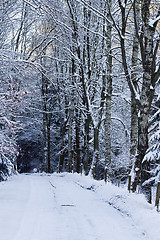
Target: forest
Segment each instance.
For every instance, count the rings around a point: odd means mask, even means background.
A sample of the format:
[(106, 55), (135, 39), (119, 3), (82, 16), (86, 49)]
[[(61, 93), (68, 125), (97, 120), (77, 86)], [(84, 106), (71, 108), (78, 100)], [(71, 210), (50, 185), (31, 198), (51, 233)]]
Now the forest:
[(160, 43), (160, 9), (159, 0), (43, 0), (0, 0), (0, 181), (6, 180), (12, 173), (43, 172), (49, 173), (74, 172), (91, 176), (95, 179), (119, 185), (127, 184), (130, 191), (143, 193), (150, 204), (152, 200), (152, 192), (160, 180)]

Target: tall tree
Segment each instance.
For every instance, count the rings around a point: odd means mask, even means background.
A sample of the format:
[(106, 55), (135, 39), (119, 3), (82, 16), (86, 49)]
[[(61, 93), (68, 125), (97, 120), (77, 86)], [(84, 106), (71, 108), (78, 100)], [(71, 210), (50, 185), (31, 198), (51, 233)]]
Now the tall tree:
[[(134, 162), (137, 149), (138, 131), (138, 110), (136, 100), (133, 94), (133, 92), (131, 92), (131, 123), (130, 142), (130, 150), (131, 168)], [(138, 67), (139, 49), (139, 43), (138, 39), (136, 35), (136, 29), (134, 29), (133, 42), (132, 56), (132, 60), (131, 67), (132, 67), (131, 74), (131, 78), (134, 85), (134, 87), (138, 92)], [(139, 6), (140, 2), (139, 0), (135, 0), (133, 4), (134, 12), (136, 16), (137, 26), (137, 28), (139, 28), (140, 14), (140, 10)]]
[[(156, 83), (159, 77), (160, 69), (160, 65), (156, 69), (157, 61), (156, 57), (158, 52), (159, 39), (155, 40), (156, 29), (159, 19), (160, 10), (158, 10), (156, 17), (153, 19), (151, 19), (151, 14), (150, 9), (151, 5), (151, 1), (146, 1), (148, 0), (141, 1), (141, 19), (142, 28), (139, 35), (139, 23), (136, 7), (137, 9), (137, 4), (132, 4), (127, 0), (123, 2), (120, 0), (118, 0), (118, 4), (121, 15), (121, 27), (116, 23), (110, 10), (110, 13), (114, 26), (118, 33), (120, 41), (121, 52), (122, 58), (122, 62), (127, 81), (131, 92), (137, 107), (137, 111), (139, 111), (138, 124), (138, 137), (137, 152), (136, 159), (134, 165), (134, 170), (135, 176), (132, 187), (134, 192), (138, 184), (140, 183), (142, 191), (144, 192), (149, 202), (151, 201), (151, 191), (150, 186), (143, 186), (144, 181), (149, 178), (149, 162), (143, 162), (143, 158), (148, 147), (148, 119), (150, 108), (152, 101)], [(140, 95), (138, 93), (130, 73), (128, 64), (127, 59), (126, 47), (125, 42), (126, 38), (127, 26), (129, 20), (129, 16), (132, 6), (134, 11), (134, 17), (136, 32), (136, 38), (138, 39), (140, 47), (142, 63), (143, 72), (142, 85)], [(108, 6), (109, 6), (108, 0), (107, 2)]]
[[(106, 53), (103, 53), (107, 56), (106, 61), (107, 75), (106, 98), (106, 105), (105, 116), (106, 114), (105, 121), (105, 143), (106, 147), (105, 152), (105, 167), (106, 165), (105, 174), (105, 182), (107, 179), (107, 169), (109, 165), (111, 162), (111, 108), (112, 90), (112, 25), (110, 16), (109, 11), (109, 9), (107, 9), (107, 29), (105, 33), (104, 31), (104, 34), (106, 38), (107, 39), (103, 41), (106, 41)], [(110, 8), (111, 8), (112, 2), (112, 0), (110, 0), (108, 3)], [(105, 32), (105, 27), (106, 21), (104, 18), (104, 30)], [(106, 4), (105, 2), (105, 7), (107, 8)], [(106, 15), (105, 13), (104, 11), (104, 15)], [(105, 71), (105, 70), (106, 69), (102, 70)]]
[[(143, 77), (142, 88), (140, 98), (140, 103), (138, 123), (138, 138), (137, 155), (135, 163), (135, 168), (136, 175), (135, 179), (133, 183), (133, 190), (135, 190), (139, 180), (141, 173), (141, 180), (142, 190), (146, 195), (149, 202), (151, 202), (151, 190), (150, 185), (143, 185), (144, 181), (150, 177), (150, 163), (145, 161), (143, 163), (143, 159), (148, 148), (148, 128), (149, 126), (148, 121), (149, 113), (154, 94), (155, 88), (156, 83), (160, 75), (160, 64), (157, 69), (156, 59), (158, 51), (159, 40), (155, 40), (156, 29), (158, 22), (160, 18), (160, 7), (158, 10), (156, 17), (153, 19), (151, 19), (151, 14), (150, 9), (151, 5), (151, 1), (147, 0), (143, 0), (141, 3), (142, 33), (139, 37), (141, 52), (142, 61), (143, 69)], [(138, 33), (138, 28), (137, 31)]]

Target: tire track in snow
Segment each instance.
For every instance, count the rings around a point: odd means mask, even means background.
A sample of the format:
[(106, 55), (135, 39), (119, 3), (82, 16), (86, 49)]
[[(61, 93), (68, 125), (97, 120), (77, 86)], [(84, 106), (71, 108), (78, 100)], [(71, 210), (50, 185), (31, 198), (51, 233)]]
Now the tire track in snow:
[(52, 198), (52, 195), (49, 187), (48, 178), (46, 181), (45, 177), (40, 177), (28, 175), (29, 176), (24, 176), (26, 179), (26, 184), (24, 184), (29, 186), (29, 193), (28, 191), (29, 196), (27, 202), (24, 207), (24, 210), (18, 231), (15, 236), (14, 240), (38, 240), (42, 239), (47, 240), (53, 239), (50, 233), (49, 234), (48, 239), (45, 239), (45, 230), (44, 225), (45, 227), (48, 220), (49, 213), (52, 212), (52, 206), (53, 205), (49, 204), (48, 197)]

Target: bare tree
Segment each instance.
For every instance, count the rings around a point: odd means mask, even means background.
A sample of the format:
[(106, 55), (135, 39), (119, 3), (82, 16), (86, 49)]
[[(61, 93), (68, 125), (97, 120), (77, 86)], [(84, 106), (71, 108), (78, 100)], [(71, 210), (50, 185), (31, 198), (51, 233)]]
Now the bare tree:
[[(150, 108), (152, 101), (156, 83), (159, 77), (160, 70), (160, 66), (157, 66), (157, 62), (156, 58), (158, 51), (159, 39), (155, 39), (156, 32), (156, 28), (159, 20), (159, 9), (154, 19), (151, 19), (151, 14), (150, 9), (151, 5), (151, 1), (141, 1), (141, 17), (140, 19), (142, 27), (139, 35), (139, 15), (137, 11), (137, 4), (132, 4), (131, 2), (118, 0), (118, 4), (121, 15), (121, 27), (116, 23), (110, 10), (110, 13), (114, 26), (118, 33), (120, 41), (121, 52), (122, 56), (122, 62), (127, 81), (132, 95), (132, 98), (136, 104), (138, 113), (138, 137), (137, 152), (136, 159), (134, 165), (134, 170), (135, 176), (132, 187), (134, 192), (138, 184), (140, 183), (142, 190), (145, 194), (149, 202), (151, 201), (151, 193), (150, 186), (143, 186), (144, 181), (149, 178), (149, 162), (142, 162), (148, 147), (148, 119)], [(127, 61), (126, 46), (125, 44), (127, 28), (127, 24), (129, 20), (129, 15), (132, 8), (133, 8), (135, 25), (136, 31), (136, 38), (138, 39), (140, 48), (142, 64), (143, 71), (142, 86), (139, 94), (136, 88), (135, 84), (131, 75)], [(135, 39), (134, 42), (135, 45)]]

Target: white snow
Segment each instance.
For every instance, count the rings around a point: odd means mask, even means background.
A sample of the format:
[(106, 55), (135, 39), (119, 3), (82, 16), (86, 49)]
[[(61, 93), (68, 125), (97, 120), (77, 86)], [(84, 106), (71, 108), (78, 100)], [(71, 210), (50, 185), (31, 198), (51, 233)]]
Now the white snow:
[(3, 240), (107, 240), (156, 240), (160, 240), (159, 233), (160, 213), (156, 212), (155, 206), (148, 204), (142, 195), (136, 194), (129, 194), (126, 189), (116, 187), (109, 183), (106, 184), (102, 181), (97, 181), (93, 180), (89, 177), (81, 176), (77, 174), (70, 174), (65, 173), (52, 175), (40, 174), (24, 174), (11, 177), (8, 181), (0, 183), (0, 239)]
[(152, 28), (155, 23), (156, 21), (157, 23), (160, 19), (160, 16), (158, 16), (154, 19), (150, 19), (149, 24)]

